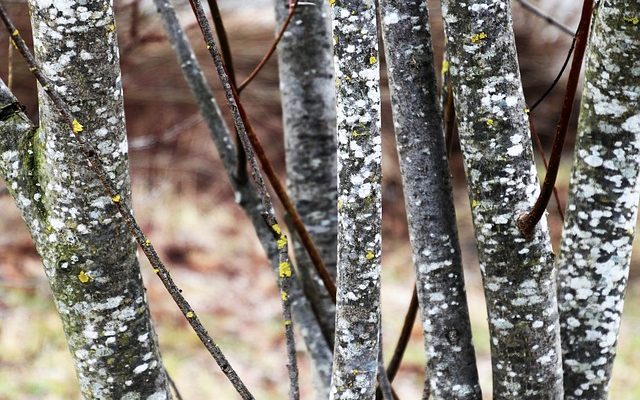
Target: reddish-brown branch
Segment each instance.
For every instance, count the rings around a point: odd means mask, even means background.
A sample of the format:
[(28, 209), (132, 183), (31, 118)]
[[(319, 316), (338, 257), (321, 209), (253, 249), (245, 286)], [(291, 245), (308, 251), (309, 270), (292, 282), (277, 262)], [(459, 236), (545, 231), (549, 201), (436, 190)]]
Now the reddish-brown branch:
[(256, 155), (267, 178), (278, 198), (287, 212), (290, 216), (294, 227), (300, 239), (334, 303), (336, 300), (336, 286), (322, 259), (322, 258), (301, 217), (278, 176), (272, 164), (268, 158), (261, 143), (252, 126), (237, 93), (236, 94), (236, 102), (246, 128), (247, 134)]
[[(541, 140), (534, 125), (533, 118), (530, 111), (529, 116), (529, 122), (530, 128), (537, 150), (541, 157), (546, 170), (548, 170), (548, 163)], [(554, 197), (556, 201), (558, 213), (564, 222), (564, 213), (560, 201), (558, 192), (556, 187), (554, 185), (553, 191)]]
[(410, 339), (412, 329), (416, 319), (419, 306), (417, 292), (415, 285), (409, 307), (406, 313), (402, 329), (395, 348), (394, 353), (387, 367), (387, 375), (390, 382), (393, 382), (401, 364), (404, 355)]
[(269, 49), (265, 54), (262, 59), (247, 78), (237, 87), (237, 92), (241, 93), (246, 87), (258, 74), (266, 64), (272, 55), (275, 51), (279, 43), (291, 21), (294, 15), (298, 5), (299, 0), (295, 0), (290, 6), (289, 12), (279, 31), (271, 45)]
[(593, 0), (584, 0), (581, 18), (576, 37), (576, 46), (568, 80), (561, 115), (556, 129), (556, 133), (549, 162), (548, 169), (542, 187), (541, 192), (534, 205), (531, 211), (522, 215), (517, 222), (519, 228), (525, 237), (531, 236), (531, 234), (543, 215), (553, 191), (559, 168), (564, 144), (569, 122), (571, 116), (577, 88), (580, 77), (580, 73), (588, 40), (589, 31), (593, 7)]

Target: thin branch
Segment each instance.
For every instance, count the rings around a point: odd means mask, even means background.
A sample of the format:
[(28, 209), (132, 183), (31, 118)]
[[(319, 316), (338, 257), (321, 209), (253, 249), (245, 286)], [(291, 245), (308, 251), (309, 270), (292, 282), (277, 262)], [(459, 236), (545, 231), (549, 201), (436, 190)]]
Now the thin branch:
[(275, 51), (279, 42), (284, 34), (292, 19), (299, 3), (299, 0), (295, 0), (290, 6), (289, 14), (283, 23), (279, 31), (271, 45), (269, 49), (258, 64), (250, 74), (237, 88), (238, 93), (241, 93), (251, 81), (255, 78), (265, 65)]
[[(529, 114), (529, 121), (530, 129), (532, 133), (536, 147), (542, 159), (546, 170), (548, 170), (548, 163), (541, 140), (534, 125), (533, 118), (530, 111)], [(563, 221), (565, 219), (557, 188), (554, 185), (553, 191), (557, 206), (558, 213)]]
[(387, 375), (390, 382), (393, 382), (397, 374), (410, 339), (412, 329), (417, 316), (418, 304), (419, 306), (416, 286), (414, 285), (413, 292), (409, 307), (406, 313), (402, 329), (395, 348), (394, 353), (387, 367)]
[(576, 45), (577, 32), (574, 36), (570, 48), (563, 64), (560, 70), (552, 83), (541, 97), (530, 107), (530, 111), (534, 111), (548, 96), (559, 82), (566, 69), (568, 65)]
[(519, 228), (525, 236), (530, 236), (536, 225), (540, 220), (543, 215), (552, 193), (559, 169), (565, 139), (576, 93), (585, 52), (587, 45), (593, 7), (593, 0), (584, 0), (581, 18), (576, 37), (576, 47), (571, 67), (561, 114), (556, 130), (556, 134), (553, 145), (548, 168), (542, 187), (541, 191), (532, 210), (519, 217), (517, 223)]
[(84, 126), (78, 120), (74, 118), (67, 104), (53, 88), (48, 79), (42, 72), (36, 61), (0, 2), (0, 17), (5, 25), (14, 43), (26, 61), (30, 69), (59, 112), (68, 122), (72, 140), (76, 140), (86, 160), (91, 171), (96, 174), (104, 189), (105, 193), (109, 197), (133, 236), (171, 296), (195, 332), (221, 369), (243, 399), (255, 399), (249, 391), (205, 328), (195, 312), (173, 280), (167, 268), (162, 262), (150, 241), (144, 234), (128, 206), (120, 194), (116, 190), (104, 170), (96, 152), (82, 134)]
[(247, 123), (248, 119), (240, 103), (238, 94), (231, 83), (222, 58), (214, 39), (200, 0), (189, 0), (214, 63), (225, 93), (227, 101), (232, 113), (234, 124), (248, 159), (253, 179), (255, 183), (264, 208), (264, 220), (271, 228), (274, 235), (277, 239), (280, 258), (280, 270), (279, 270), (287, 352), (290, 384), (289, 398), (293, 400), (299, 398), (298, 372), (293, 327), (291, 316), (291, 304), (288, 293), (288, 288), (291, 283), (293, 272), (287, 253), (287, 239), (281, 232), (275, 214), (272, 202), (264, 183), (248, 133), (251, 130)]
[(550, 16), (528, 1), (526, 0), (517, 0), (518, 3), (526, 10), (532, 13), (538, 17), (544, 20), (553, 26), (554, 26), (560, 30), (564, 33), (569, 35), (573, 35), (573, 31), (557, 20), (551, 16)]

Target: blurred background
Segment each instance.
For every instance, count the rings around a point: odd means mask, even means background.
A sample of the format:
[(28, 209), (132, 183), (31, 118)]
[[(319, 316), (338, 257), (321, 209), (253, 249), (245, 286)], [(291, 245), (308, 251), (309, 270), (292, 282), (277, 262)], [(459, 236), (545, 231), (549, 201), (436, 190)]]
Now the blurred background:
[[(287, 379), (280, 304), (275, 279), (247, 218), (235, 203), (226, 175), (160, 25), (151, 1), (116, 0), (135, 208), (136, 215), (171, 270), (173, 277), (202, 317), (203, 322), (258, 399), (286, 399)], [(75, 399), (79, 396), (73, 367), (41, 263), (11, 197), (0, 181), (0, 399)], [(387, 361), (395, 345), (414, 284), (402, 192), (383, 65), (384, 230), (383, 237), (383, 317), (385, 354)], [(157, 278), (143, 260), (143, 274), (166, 366), (185, 399), (234, 399), (237, 395), (190, 329)], [(514, 24), (527, 103), (533, 104), (549, 86), (564, 62), (572, 37), (525, 10), (519, 1), (513, 1)], [(473, 329), (483, 392), (490, 399), (491, 388), (488, 327), (461, 157), (456, 142), (450, 164), (455, 186), (455, 197)], [(238, 78), (245, 78), (266, 51), (274, 36), (273, 0), (219, 0), (230, 39)], [(276, 56), (243, 94), (244, 104), (273, 163), (285, 180), (281, 116)], [(640, 327), (640, 284), (636, 270), (640, 257), (634, 255), (617, 360), (614, 368), (611, 399), (640, 399), (640, 383), (635, 376), (640, 366), (640, 336), (634, 334)], [(403, 399), (419, 399), (422, 392), (424, 361), (420, 323), (416, 324), (403, 365), (393, 386)], [(564, 89), (564, 79), (534, 114), (535, 125), (548, 152), (559, 113)], [(187, 3), (177, 2), (183, 21), (227, 119), (227, 108), (211, 63)], [(13, 54), (13, 89), (31, 117), (37, 121), (35, 81), (19, 56)], [(533, 3), (574, 31), (578, 23), (579, 2), (540, 0)], [(578, 105), (577, 101), (558, 185), (562, 207), (565, 203)], [(29, 42), (28, 6), (21, 0), (2, 0)], [(432, 27), (439, 66), (442, 52), (442, 28), (439, 5), (431, 2)], [(302, 340), (298, 340), (303, 397), (311, 398), (311, 378)], [(6, 82), (8, 74), (8, 36), (0, 32), (0, 75)], [(553, 199), (548, 216), (556, 249), (562, 225)], [(544, 166), (540, 164), (540, 176), (544, 176)]]

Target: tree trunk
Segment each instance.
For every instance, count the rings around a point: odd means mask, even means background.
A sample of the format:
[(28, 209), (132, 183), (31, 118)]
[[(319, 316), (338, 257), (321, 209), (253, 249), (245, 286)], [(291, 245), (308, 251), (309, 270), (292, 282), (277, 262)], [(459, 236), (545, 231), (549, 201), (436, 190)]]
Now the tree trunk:
[[(282, 102), (286, 156), (288, 190), (304, 222), (315, 242), (331, 275), (336, 277), (337, 205), (336, 168), (336, 123), (335, 84), (332, 60), (331, 26), (329, 17), (330, 9), (327, 1), (317, 0), (310, 4), (299, 5), (278, 47), (278, 62)], [(299, 241), (293, 241), (299, 271), (301, 275), (307, 273), (309, 277), (305, 292), (314, 294), (318, 318), (330, 336), (327, 340), (332, 341), (335, 328), (335, 307), (305, 250)], [(278, 30), (289, 13), (289, 0), (275, 0)], [(331, 374), (320, 373), (317, 389), (319, 398), (327, 398)], [(331, 363), (331, 357), (326, 362)]]
[(615, 354), (637, 216), (637, 207), (640, 196), (640, 110), (638, 104), (640, 69), (640, 32), (637, 25), (640, 12), (640, 2), (602, 1), (597, 9), (588, 55), (585, 89), (582, 102), (575, 156), (570, 184), (569, 201), (558, 262), (559, 300), (560, 304), (566, 399), (606, 399)]
[(426, 0), (380, 0), (380, 10), (389, 75), (395, 132), (403, 182), (413, 259), (416, 268), (418, 296), (422, 312), (423, 330), (427, 363), (425, 385), (430, 387), (432, 399), (480, 399), (481, 395), (471, 334), (471, 329), (465, 292), (463, 271), (441, 114), (436, 84), (429, 20)]
[(332, 0), (335, 69), (337, 90), (338, 176), (338, 240), (336, 332), (331, 394), (331, 399), (370, 399), (374, 398), (378, 361), (380, 303), (381, 211), (381, 150), (379, 70), (376, 21), (376, 7), (374, 1)]
[(444, 0), (443, 7), (448, 54), (461, 142), (480, 262), (483, 274), (491, 337), (494, 390), (494, 399), (559, 399), (563, 396), (555, 275), (548, 229), (544, 218), (529, 238), (523, 237), (516, 224), (517, 218), (533, 206), (539, 190), (513, 35), (510, 4), (505, 0), (483, 0), (470, 3)]
[[(152, 325), (136, 256), (136, 248), (129, 232), (116, 213), (111, 199), (107, 197), (97, 177), (89, 170), (67, 123), (40, 87), (40, 129), (14, 131), (14, 141), (3, 140), (4, 178), (12, 189), (42, 258), (75, 364), (84, 398), (142, 398), (163, 399), (171, 396)], [(44, 73), (67, 102), (76, 118), (84, 128), (82, 132), (92, 143), (122, 201), (131, 204), (131, 199), (122, 93), (114, 16), (111, 3), (103, 1), (58, 3), (30, 1), (36, 58)], [(12, 119), (26, 124), (24, 117), (14, 113)]]

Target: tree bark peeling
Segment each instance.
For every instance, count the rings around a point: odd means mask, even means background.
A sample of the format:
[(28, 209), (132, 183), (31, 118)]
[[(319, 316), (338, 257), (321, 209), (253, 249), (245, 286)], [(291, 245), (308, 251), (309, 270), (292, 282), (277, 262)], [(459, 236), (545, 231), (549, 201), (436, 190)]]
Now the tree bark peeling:
[(418, 296), (422, 312), (423, 329), (427, 366), (425, 385), (430, 387), (432, 399), (481, 399), (464, 284), (464, 278), (442, 120), (436, 84), (428, 11), (426, 0), (380, 0), (380, 12), (390, 84), (394, 123), (404, 189), (412, 252), (417, 278)]
[(517, 218), (533, 206), (539, 190), (517, 60), (509, 1), (503, 0), (484, 0), (468, 3), (444, 0), (443, 10), (451, 77), (454, 89), (456, 110), (459, 121), (460, 140), (464, 158), (474, 225), (487, 302), (491, 338), (494, 390), (494, 399), (560, 399), (563, 394), (555, 274), (548, 229), (544, 218), (529, 238), (523, 238), (516, 224)]
[(585, 89), (582, 101), (580, 119), (569, 193), (569, 201), (558, 262), (559, 302), (560, 308), (564, 366), (565, 399), (606, 399), (615, 355), (637, 217), (637, 207), (640, 196), (640, 109), (638, 105), (640, 98), (640, 31), (637, 24), (640, 16), (640, 3), (615, 0), (605, 0), (597, 8), (588, 55)]
[(379, 69), (376, 18), (376, 6), (374, 1), (331, 0), (332, 9), (334, 44), (334, 60), (337, 90), (338, 178), (338, 234), (336, 332), (331, 392), (330, 399), (372, 399), (375, 395), (375, 385), (378, 367), (380, 303), (381, 211), (381, 150)]

